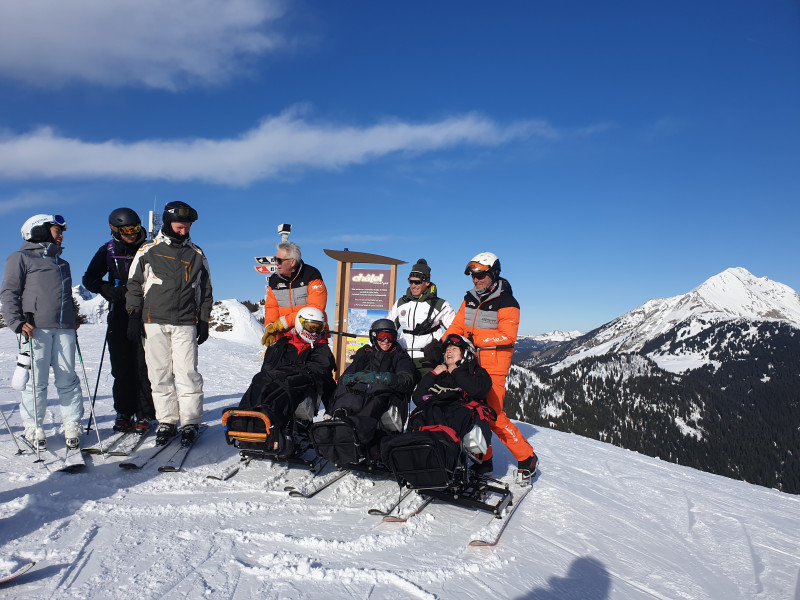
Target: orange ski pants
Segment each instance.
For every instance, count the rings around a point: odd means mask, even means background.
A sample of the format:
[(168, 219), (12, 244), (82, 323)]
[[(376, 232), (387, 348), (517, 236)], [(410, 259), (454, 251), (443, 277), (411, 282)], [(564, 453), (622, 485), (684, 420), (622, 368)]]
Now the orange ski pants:
[[(532, 456), (534, 452), (532, 447), (518, 429), (505, 414), (503, 407), (505, 392), (506, 374), (490, 374), (492, 381), (492, 387), (487, 398), (487, 402), (497, 415), (497, 419), (489, 424), (491, 429), (508, 448), (517, 461), (522, 461)], [(493, 450), (491, 444), (484, 455), (484, 460), (491, 459)]]

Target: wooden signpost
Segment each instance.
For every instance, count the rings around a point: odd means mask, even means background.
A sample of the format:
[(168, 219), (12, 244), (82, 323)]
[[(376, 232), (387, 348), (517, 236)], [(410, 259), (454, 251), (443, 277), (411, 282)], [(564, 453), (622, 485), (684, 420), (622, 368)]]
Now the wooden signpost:
[[(386, 316), (395, 300), (396, 294), (397, 266), (407, 262), (375, 254), (358, 252), (330, 250), (325, 249), (325, 254), (337, 261), (337, 277), (334, 314), (328, 317), (333, 319), (331, 330), (363, 335), (354, 342), (353, 336), (333, 335), (333, 350), (339, 376), (349, 363), (352, 352), (365, 342), (364, 324)], [(372, 268), (354, 268), (353, 264), (376, 265), (389, 265), (390, 269)]]

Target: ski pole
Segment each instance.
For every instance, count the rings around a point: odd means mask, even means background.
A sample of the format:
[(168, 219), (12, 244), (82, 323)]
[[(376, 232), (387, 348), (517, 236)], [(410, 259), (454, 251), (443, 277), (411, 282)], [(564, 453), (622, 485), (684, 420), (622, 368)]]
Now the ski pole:
[[(99, 380), (101, 375), (105, 352), (107, 346), (110, 327), (110, 322), (107, 323), (107, 327), (99, 365), (95, 388), (91, 401), (91, 413), (94, 409), (98, 389), (99, 387)], [(114, 304), (110, 302), (109, 319), (113, 318)], [(87, 424), (86, 434), (88, 435), (91, 430), (91, 418)], [(114, 287), (118, 287), (120, 283), (120, 279), (114, 279), (115, 283)], [(87, 389), (87, 395), (88, 393), (88, 387)]]
[[(108, 333), (109, 325), (107, 328), (101, 355), (96, 382), (90, 405), (90, 413), (93, 414), (99, 385), (99, 380), (101, 375), (104, 358), (105, 353), (108, 341)], [(87, 424), (86, 434), (88, 435), (91, 430), (92, 419), (90, 418)], [(88, 392), (88, 386), (87, 388), (87, 394)], [(76, 339), (77, 341), (77, 334)]]
[[(39, 421), (38, 416), (38, 408), (37, 404), (35, 363), (33, 348), (33, 340), (32, 333), (28, 340), (30, 348), (31, 360), (31, 381), (34, 409), (34, 442), (36, 451), (37, 459), (34, 463), (42, 463), (40, 448), (38, 438)], [(27, 313), (32, 321), (33, 313)]]
[(368, 336), (363, 336), (346, 332), (332, 331), (327, 331), (328, 334), (334, 335), (338, 335), (344, 337), (358, 338), (359, 337), (366, 337)]
[[(88, 397), (89, 386), (84, 363), (78, 340), (77, 331), (76, 329), (75, 334), (76, 348), (77, 352), (82, 369)], [(102, 442), (99, 433), (99, 429), (97, 425), (93, 403), (90, 407), (90, 418), (94, 423), (96, 434), (98, 441), (98, 446), (103, 456), (106, 457), (102, 444)]]
[(7, 420), (1, 408), (0, 411), (0, 415), (2, 415), (2, 418), (8, 431), (12, 437), (18, 450), (14, 455), (21, 455), (24, 453), (19, 444), (15, 435), (11, 429)]

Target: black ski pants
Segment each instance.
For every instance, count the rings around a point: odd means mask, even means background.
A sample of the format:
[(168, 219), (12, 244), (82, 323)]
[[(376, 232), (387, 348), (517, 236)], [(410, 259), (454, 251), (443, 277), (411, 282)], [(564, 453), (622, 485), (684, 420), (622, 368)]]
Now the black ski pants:
[(114, 377), (113, 392), (114, 408), (116, 412), (141, 418), (155, 419), (155, 413), (145, 359), (143, 344), (141, 339), (136, 342), (130, 342), (127, 337), (128, 316), (123, 303), (114, 303), (108, 319), (108, 345), (112, 376)]

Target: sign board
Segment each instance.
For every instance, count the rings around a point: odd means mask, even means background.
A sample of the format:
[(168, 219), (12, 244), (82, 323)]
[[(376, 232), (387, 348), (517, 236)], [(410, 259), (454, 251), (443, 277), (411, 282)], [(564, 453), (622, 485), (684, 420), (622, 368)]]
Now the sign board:
[[(397, 266), (406, 263), (398, 259), (368, 253), (325, 249), (325, 254), (337, 261), (337, 270), (336, 301), (333, 317), (333, 328), (359, 337), (334, 336), (334, 354), (337, 366), (337, 374), (341, 374), (357, 349), (369, 341), (368, 334), (370, 325), (377, 319), (386, 317), (395, 299), (396, 288)], [(355, 263), (366, 265), (387, 265), (391, 268), (353, 268)]]
[(260, 265), (275, 265), (275, 256), (256, 256), (255, 261)]
[[(349, 309), (364, 309), (372, 311), (380, 310), (384, 312), (383, 317), (390, 310), (392, 303), (390, 296), (390, 289), (391, 271), (387, 269), (368, 269), (360, 268), (350, 270), (349, 287)], [(349, 329), (349, 333), (357, 333)]]
[(277, 268), (272, 266), (262, 265), (255, 265), (254, 268), (258, 273), (268, 275), (277, 272)]

